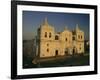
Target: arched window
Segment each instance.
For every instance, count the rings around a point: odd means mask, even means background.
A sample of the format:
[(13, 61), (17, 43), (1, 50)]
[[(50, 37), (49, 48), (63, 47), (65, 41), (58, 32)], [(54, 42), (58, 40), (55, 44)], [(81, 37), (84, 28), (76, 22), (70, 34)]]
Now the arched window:
[(49, 38), (51, 38), (51, 31), (49, 34)]
[(55, 39), (55, 40), (59, 40), (59, 38), (56, 34)]
[(45, 32), (45, 37), (47, 37), (47, 32)]
[(47, 52), (49, 52), (49, 49), (47, 49)]
[(80, 39), (80, 35), (78, 35), (78, 39)]
[(67, 41), (67, 38), (64, 40)]

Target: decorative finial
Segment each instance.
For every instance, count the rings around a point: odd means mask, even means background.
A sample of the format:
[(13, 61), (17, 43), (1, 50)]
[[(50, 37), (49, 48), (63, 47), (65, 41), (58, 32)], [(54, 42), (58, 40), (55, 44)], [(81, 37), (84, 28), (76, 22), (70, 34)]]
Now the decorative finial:
[(67, 30), (67, 26), (65, 26), (64, 30)]
[(78, 30), (79, 29), (79, 25), (77, 23), (76, 25), (76, 29)]
[(47, 17), (46, 16), (44, 23), (44, 24), (48, 25)]
[(67, 29), (66, 25), (64, 29), (67, 30)]

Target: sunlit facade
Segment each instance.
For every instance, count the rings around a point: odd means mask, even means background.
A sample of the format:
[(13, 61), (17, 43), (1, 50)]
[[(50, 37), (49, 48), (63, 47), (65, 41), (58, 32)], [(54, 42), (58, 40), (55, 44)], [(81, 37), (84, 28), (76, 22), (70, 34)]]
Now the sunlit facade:
[(72, 31), (68, 30), (66, 26), (65, 29), (61, 32), (55, 32), (55, 28), (48, 23), (47, 18), (46, 18), (43, 23), (44, 24), (41, 24), (37, 31), (36, 46), (36, 56), (38, 56), (42, 58), (48, 57), (61, 56), (65, 56), (69, 55), (80, 54), (84, 53), (84, 32), (81, 30), (79, 28), (78, 24), (77, 24), (75, 29)]

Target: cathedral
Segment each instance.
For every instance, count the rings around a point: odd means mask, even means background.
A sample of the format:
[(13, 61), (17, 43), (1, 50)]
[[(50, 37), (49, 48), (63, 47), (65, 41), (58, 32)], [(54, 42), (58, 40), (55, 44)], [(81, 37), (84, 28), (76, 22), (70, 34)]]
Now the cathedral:
[(41, 58), (51, 57), (60, 56), (65, 56), (69, 55), (80, 54), (84, 53), (84, 33), (81, 29), (80, 31), (79, 27), (77, 23), (76, 28), (72, 31), (71, 31), (66, 28), (61, 32), (55, 32), (55, 28), (48, 23), (47, 18), (46, 18), (42, 24), (40, 26), (37, 31), (36, 46), (36, 56), (39, 56)]

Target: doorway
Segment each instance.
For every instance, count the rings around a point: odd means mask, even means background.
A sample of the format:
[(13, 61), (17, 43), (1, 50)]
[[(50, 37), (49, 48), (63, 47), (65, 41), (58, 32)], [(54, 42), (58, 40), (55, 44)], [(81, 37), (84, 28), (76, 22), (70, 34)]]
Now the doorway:
[(76, 48), (73, 48), (73, 54), (76, 54)]
[(65, 51), (65, 55), (68, 55), (68, 48), (66, 48)]
[(55, 51), (55, 56), (58, 56), (58, 50)]

